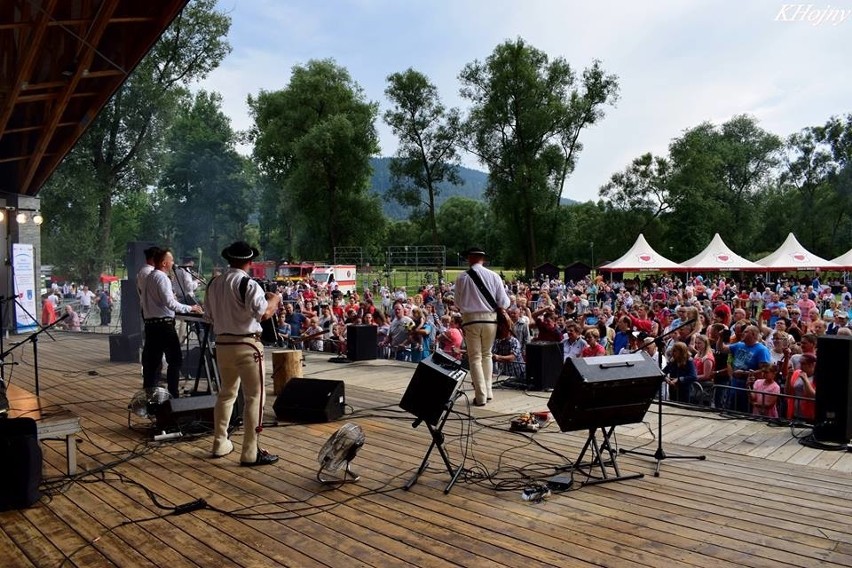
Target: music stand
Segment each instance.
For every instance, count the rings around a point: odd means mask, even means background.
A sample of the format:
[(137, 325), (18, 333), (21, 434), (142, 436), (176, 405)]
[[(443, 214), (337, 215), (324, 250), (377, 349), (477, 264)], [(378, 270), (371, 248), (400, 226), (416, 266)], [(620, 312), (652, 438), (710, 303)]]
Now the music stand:
[[(650, 405), (662, 375), (656, 363), (645, 353), (566, 360), (563, 370), (548, 402), (548, 406), (562, 432), (587, 430), (588, 434), (586, 441), (574, 464), (558, 467), (557, 471), (586, 469), (588, 479), (581, 485), (589, 485), (631, 479), (642, 478), (643, 474), (622, 475), (617, 462), (617, 453), (610, 442), (616, 426), (639, 422), (643, 419)], [(550, 483), (563, 486), (570, 485), (562, 475), (551, 479)], [(587, 462), (582, 461), (591, 449), (591, 459)], [(600, 469), (600, 477), (593, 474), (595, 468)], [(609, 475), (607, 467), (612, 468), (614, 476)], [(602, 437), (598, 439), (599, 431)]]
[(399, 404), (401, 408), (413, 414), (416, 418), (412, 424), (415, 429), (424, 421), (431, 436), (431, 443), (418, 469), (404, 487), (407, 491), (416, 483), (429, 464), (429, 459), (433, 451), (437, 449), (451, 479), (444, 489), (444, 494), (448, 494), (456, 482), (462, 471), (462, 466), (453, 467), (445, 446), (445, 439), (443, 429), (454, 407), (455, 402), (462, 394), (460, 388), (467, 374), (459, 362), (436, 353), (419, 362), (414, 374)]
[[(634, 449), (630, 450), (620, 448), (618, 453), (625, 454), (629, 454), (654, 458), (656, 462), (654, 473), (654, 477), (660, 477), (661, 462), (667, 459), (678, 459), (683, 460), (690, 459), (702, 461), (706, 459), (705, 455), (668, 455), (663, 448), (662, 410), (663, 388), (663, 383), (664, 377), (661, 377), (657, 395), (657, 411), (658, 417), (657, 448), (654, 453), (646, 452)], [(657, 349), (657, 365), (662, 368), (663, 349), (665, 345), (664, 339), (673, 334), (683, 327), (694, 324), (696, 320), (690, 320), (662, 335), (654, 339)]]

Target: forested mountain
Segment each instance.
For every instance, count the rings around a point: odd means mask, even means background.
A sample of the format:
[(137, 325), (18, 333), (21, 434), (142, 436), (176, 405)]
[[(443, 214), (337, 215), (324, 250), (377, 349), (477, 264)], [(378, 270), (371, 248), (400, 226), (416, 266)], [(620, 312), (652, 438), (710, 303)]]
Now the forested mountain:
[[(401, 220), (409, 218), (410, 210), (402, 206), (391, 198), (385, 196), (391, 185), (389, 166), (391, 158), (384, 157), (371, 159), (373, 173), (371, 182), (372, 191), (380, 196), (382, 201), (384, 214), (392, 220)], [(483, 200), (488, 178), (488, 173), (463, 167), (459, 167), (459, 176), (463, 182), (460, 186), (444, 182), (440, 185), (441, 191), (436, 200), (436, 205), (438, 209), (450, 196), (461, 196), (476, 200)]]

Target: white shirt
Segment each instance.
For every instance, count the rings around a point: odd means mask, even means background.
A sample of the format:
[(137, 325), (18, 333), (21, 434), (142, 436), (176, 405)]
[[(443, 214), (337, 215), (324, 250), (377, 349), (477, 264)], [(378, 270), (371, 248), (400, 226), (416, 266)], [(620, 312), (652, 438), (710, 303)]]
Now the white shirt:
[(136, 274), (136, 287), (140, 302), (140, 306), (143, 313), (143, 319), (145, 316), (144, 304), (145, 292), (145, 287), (148, 277), (155, 268), (151, 265), (145, 263)]
[(173, 269), (174, 271), (174, 283), (173, 290), (175, 295), (185, 301), (190, 298), (194, 300), (195, 298), (195, 291), (198, 287), (198, 283), (190, 272), (186, 269), (175, 265)]
[[(454, 302), (463, 314), (468, 313), (495, 312), (484, 298), (475, 283), (465, 271), (458, 276), (455, 285)], [(480, 262), (471, 266), (480, 277), (483, 283), (494, 299), (498, 307), (507, 308), (510, 302), (501, 278), (498, 274), (484, 267)]]
[(191, 306), (179, 303), (175, 298), (172, 289), (171, 281), (163, 271), (159, 270), (152, 270), (147, 277), (144, 286), (145, 294), (142, 301), (143, 314), (145, 319), (174, 317), (176, 313), (188, 313), (192, 310)]
[(245, 301), (241, 296), (239, 288), (243, 279), (248, 277), (247, 273), (240, 269), (231, 267), (223, 274), (212, 279), (207, 288), (204, 305), (205, 319), (213, 323), (213, 329), (216, 334), (229, 334), (242, 335), (261, 332), (260, 321), (268, 306), (264, 291), (256, 281), (249, 279), (246, 288)]

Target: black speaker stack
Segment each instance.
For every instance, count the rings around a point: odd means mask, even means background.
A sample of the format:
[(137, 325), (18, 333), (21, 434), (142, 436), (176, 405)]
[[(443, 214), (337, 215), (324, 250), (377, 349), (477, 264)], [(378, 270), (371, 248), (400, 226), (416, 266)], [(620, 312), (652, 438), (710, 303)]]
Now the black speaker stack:
[(373, 360), (377, 358), (377, 327), (372, 325), (349, 325), (347, 328), (347, 359), (351, 361), (369, 360)]
[(36, 421), (31, 418), (21, 417), (0, 420), (0, 481), (0, 511), (29, 507), (37, 502), (40, 497), (38, 488), (42, 480), (42, 452), (38, 441)]
[(333, 421), (343, 416), (345, 408), (345, 385), (343, 381), (333, 380), (302, 378), (292, 378), (286, 385), (275, 401), (273, 407), (277, 419), (290, 422), (309, 423), (320, 423)]
[(562, 345), (558, 342), (531, 342), (526, 345), (526, 368), (528, 388), (532, 390), (549, 390), (554, 388), (560, 375), (563, 365)]
[(816, 441), (846, 444), (852, 439), (852, 337), (822, 335), (817, 339), (817, 363), (815, 373), (815, 417), (813, 434)]

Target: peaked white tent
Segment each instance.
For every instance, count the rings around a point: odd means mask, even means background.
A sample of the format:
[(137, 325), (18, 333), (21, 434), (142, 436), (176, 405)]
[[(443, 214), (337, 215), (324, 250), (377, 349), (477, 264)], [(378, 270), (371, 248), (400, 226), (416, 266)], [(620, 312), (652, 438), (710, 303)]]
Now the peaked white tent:
[(689, 271), (762, 271), (764, 267), (746, 259), (735, 253), (726, 245), (717, 232), (704, 250), (697, 255), (679, 264), (682, 270)]
[(599, 267), (599, 270), (618, 272), (631, 271), (631, 272), (651, 270), (678, 270), (680, 265), (664, 257), (655, 251), (648, 243), (642, 234), (640, 234), (632, 247), (622, 256), (616, 260)]
[(768, 271), (797, 270), (832, 269), (838, 269), (839, 265), (831, 261), (822, 258), (806, 250), (797, 240), (793, 233), (789, 233), (783, 244), (776, 251), (756, 262), (761, 265)]
[(838, 265), (839, 268), (844, 269), (852, 269), (852, 248), (849, 251), (842, 255), (833, 259), (832, 262)]

